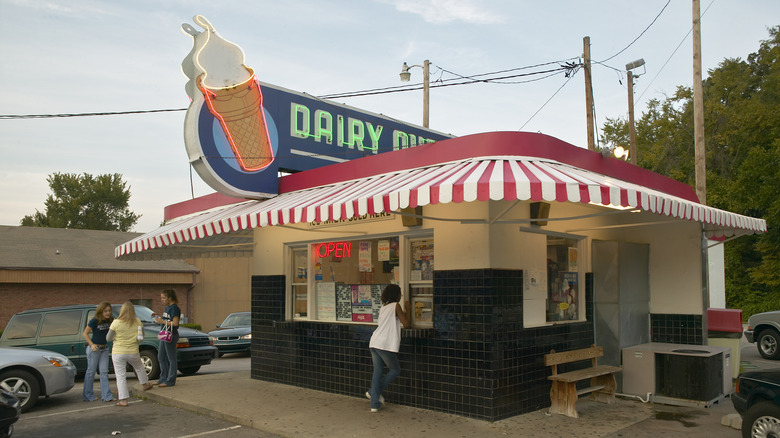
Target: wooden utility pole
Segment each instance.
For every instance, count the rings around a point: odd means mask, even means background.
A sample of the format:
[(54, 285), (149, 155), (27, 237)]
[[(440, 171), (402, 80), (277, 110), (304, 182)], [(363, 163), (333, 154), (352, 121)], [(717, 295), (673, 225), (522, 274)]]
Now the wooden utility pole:
[(693, 86), (694, 96), (693, 100), (694, 114), (695, 158), (695, 167), (696, 193), (701, 204), (706, 204), (706, 176), (704, 118), (702, 79), (701, 52), (700, 0), (692, 0), (693, 4)]
[(634, 104), (633, 79), (634, 77), (632, 71), (628, 70), (627, 73), (628, 93), (629, 129), (630, 138), (629, 161), (633, 164), (637, 164), (636, 135), (634, 121)]
[(583, 40), (583, 52), (585, 75), (586, 107), (587, 133), (588, 150), (595, 151), (594, 117), (593, 112), (593, 98), (592, 89), (591, 70), (590, 39), (587, 35)]

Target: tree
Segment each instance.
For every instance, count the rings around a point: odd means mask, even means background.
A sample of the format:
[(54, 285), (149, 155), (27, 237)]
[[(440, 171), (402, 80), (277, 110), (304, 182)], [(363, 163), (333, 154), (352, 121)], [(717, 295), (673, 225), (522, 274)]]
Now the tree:
[(94, 177), (90, 174), (55, 173), (48, 176), (47, 181), (52, 192), (45, 201), (46, 210), (44, 214), (36, 210), (35, 214), (26, 216), (20, 221), (23, 226), (122, 231), (129, 231), (141, 216), (130, 211), (128, 207), (130, 191), (120, 174), (105, 174)]
[[(769, 232), (759, 235), (743, 236), (725, 244), (726, 284), (727, 304), (733, 308), (742, 308), (745, 315), (780, 308), (780, 218), (780, 197), (776, 195), (780, 175), (780, 26), (769, 29), (769, 39), (761, 42), (758, 51), (749, 55), (746, 60), (726, 59), (715, 69), (709, 71), (709, 78), (703, 83), (706, 139), (707, 199), (711, 206), (766, 220)], [(695, 185), (692, 93), (690, 88), (678, 87), (675, 94), (663, 100), (650, 100), (647, 111), (636, 121), (638, 165), (689, 184)], [(628, 128), (626, 120), (608, 119), (603, 129), (602, 144), (615, 145), (628, 145)]]

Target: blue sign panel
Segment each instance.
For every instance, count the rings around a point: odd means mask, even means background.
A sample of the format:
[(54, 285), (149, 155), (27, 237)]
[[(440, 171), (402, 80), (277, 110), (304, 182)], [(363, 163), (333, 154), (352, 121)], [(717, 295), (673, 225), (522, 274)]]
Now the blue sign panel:
[[(403, 123), (386, 117), (259, 82), (255, 82), (260, 88), (262, 96), (260, 107), (253, 106), (262, 117), (238, 119), (219, 111), (219, 97), (195, 94), (185, 120), (185, 140), (191, 163), (206, 182), (218, 191), (231, 196), (250, 198), (266, 197), (277, 193), (277, 175), (279, 171), (291, 172), (307, 170), (366, 156), (397, 150), (445, 139), (451, 136), (417, 126)], [(270, 142), (273, 155), (271, 164), (258, 169), (252, 169), (252, 152), (246, 152), (247, 156), (241, 157), (241, 150), (267, 150), (241, 146), (240, 142), (252, 138), (252, 127), (245, 126), (250, 121), (266, 125), (261, 130), (263, 142)], [(241, 113), (247, 113), (246, 108), (240, 108)]]

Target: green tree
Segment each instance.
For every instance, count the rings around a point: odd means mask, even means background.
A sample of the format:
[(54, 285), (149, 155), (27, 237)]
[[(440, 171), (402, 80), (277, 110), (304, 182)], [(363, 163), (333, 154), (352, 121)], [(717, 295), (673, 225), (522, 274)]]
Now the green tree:
[[(759, 235), (744, 236), (726, 243), (725, 249), (727, 302), (730, 307), (743, 309), (744, 315), (780, 308), (780, 223), (780, 198), (777, 194), (780, 177), (780, 26), (769, 29), (769, 39), (760, 42), (759, 50), (743, 60), (738, 58), (723, 60), (716, 69), (710, 70), (703, 85), (704, 97), (707, 179), (707, 203), (715, 207), (766, 220), (769, 232)], [(663, 100), (650, 100), (647, 111), (636, 122), (638, 165), (689, 184), (695, 185), (692, 90), (686, 87), (678, 87), (675, 94)], [(628, 123), (621, 119), (608, 119), (603, 129), (602, 144), (628, 146)]]
[(95, 177), (90, 174), (55, 173), (48, 176), (47, 181), (52, 192), (45, 201), (45, 214), (37, 211), (32, 215), (25, 216), (20, 222), (23, 226), (122, 231), (129, 231), (141, 217), (128, 209), (130, 190), (120, 174), (103, 174)]

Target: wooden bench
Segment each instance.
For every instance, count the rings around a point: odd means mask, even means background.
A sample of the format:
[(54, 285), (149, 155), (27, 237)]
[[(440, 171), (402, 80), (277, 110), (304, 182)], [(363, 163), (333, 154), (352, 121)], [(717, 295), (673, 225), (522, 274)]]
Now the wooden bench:
[[(552, 375), (547, 378), (552, 381), (552, 387), (550, 392), (551, 402), (550, 413), (556, 413), (578, 418), (578, 414), (575, 406), (579, 396), (585, 394), (590, 394), (590, 399), (609, 404), (615, 403), (616, 380), (615, 373), (622, 371), (621, 367), (597, 364), (597, 358), (603, 356), (603, 348), (593, 345), (588, 348), (557, 353), (553, 350), (545, 356), (545, 366), (552, 366)], [(579, 362), (591, 359), (591, 367), (558, 374), (558, 365)], [(577, 382), (590, 378), (590, 387), (577, 390)]]

